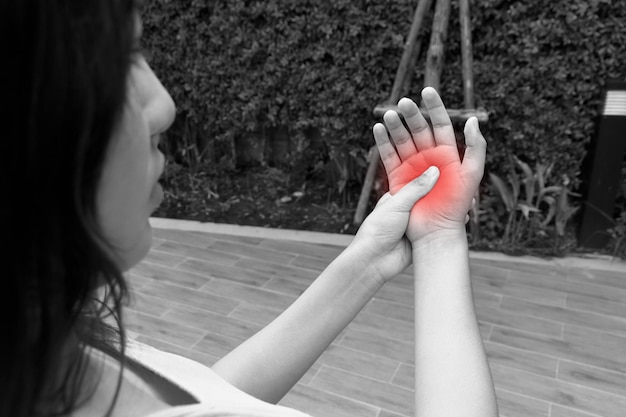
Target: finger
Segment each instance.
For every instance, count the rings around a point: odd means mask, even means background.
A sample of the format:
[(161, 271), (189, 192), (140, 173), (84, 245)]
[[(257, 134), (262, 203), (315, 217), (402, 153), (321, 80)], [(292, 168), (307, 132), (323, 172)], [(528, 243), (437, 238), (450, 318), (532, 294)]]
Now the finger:
[(393, 196), (393, 200), (396, 210), (403, 212), (411, 210), (415, 203), (425, 196), (434, 186), (438, 179), (440, 174), (439, 170), (436, 166), (432, 166), (417, 178), (410, 182), (402, 188)]
[(398, 102), (398, 107), (402, 113), (405, 120), (410, 130), (411, 135), (418, 151), (434, 147), (435, 143), (433, 137), (430, 127), (428, 123), (419, 110), (418, 105), (412, 100), (407, 98), (403, 98)]
[(417, 153), (417, 150), (411, 136), (402, 123), (398, 114), (394, 110), (389, 110), (382, 116), (388, 129), (398, 154), (402, 160), (405, 160)]
[(384, 167), (388, 175), (402, 163), (394, 147), (390, 141), (385, 126), (381, 123), (376, 123), (373, 127), (373, 133), (380, 155)]
[(476, 198), (473, 198), (472, 201), (471, 205), (471, 209), (474, 209), (476, 205)]
[(434, 138), (436, 145), (445, 145), (456, 146), (456, 141), (452, 124), (446, 109), (440, 97), (435, 89), (431, 87), (425, 87), (422, 92), (422, 96), (424, 103), (428, 110), (433, 128)]
[(465, 220), (465, 224), (467, 224), (469, 222), (470, 218), (470, 216), (468, 215), (466, 215)]
[(387, 202), (391, 196), (390, 192), (386, 192), (377, 202), (375, 207), (377, 207), (381, 206)]
[(486, 152), (486, 142), (478, 127), (478, 121), (476, 117), (471, 117), (465, 122), (464, 131), (466, 147), (462, 165), (464, 167), (477, 176), (479, 176), (478, 181), (482, 178), (484, 171)]

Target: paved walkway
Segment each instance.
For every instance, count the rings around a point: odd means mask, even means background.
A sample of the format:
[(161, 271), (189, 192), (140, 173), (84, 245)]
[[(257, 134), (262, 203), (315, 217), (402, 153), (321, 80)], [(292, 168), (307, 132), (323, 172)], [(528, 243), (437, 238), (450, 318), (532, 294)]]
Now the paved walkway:
[[(501, 417), (626, 417), (626, 263), (572, 258), (549, 261), (534, 258), (513, 258), (497, 254), (472, 253), (470, 257), (475, 300), (482, 333), (496, 385)], [(130, 272), (133, 301), (125, 316), (133, 337), (160, 348), (187, 356), (209, 365), (257, 331), (290, 304), (350, 240), (347, 236), (152, 219), (155, 230), (154, 246), (147, 259)], [(281, 403), (318, 416), (360, 416), (385, 417), (412, 416), (413, 359), (412, 276), (406, 271), (384, 287), (355, 320), (338, 338)]]

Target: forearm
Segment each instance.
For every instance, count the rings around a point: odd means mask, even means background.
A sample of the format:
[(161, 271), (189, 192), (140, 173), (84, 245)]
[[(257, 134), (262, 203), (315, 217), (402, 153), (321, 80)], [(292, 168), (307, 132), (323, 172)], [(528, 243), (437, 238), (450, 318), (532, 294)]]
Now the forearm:
[(413, 254), (415, 279), (416, 373), (416, 417), (458, 416), (473, 417), (498, 416), (494, 389), (475, 314), (470, 279), (468, 247), (465, 230), (443, 231), (413, 245)]
[(298, 381), (336, 337), (350, 322), (378, 290), (382, 284), (363, 269), (363, 262), (352, 262), (348, 249), (334, 261), (290, 307), (270, 324), (234, 350), (214, 365), (213, 369), (225, 379), (240, 389), (262, 400), (275, 403), (279, 401)]

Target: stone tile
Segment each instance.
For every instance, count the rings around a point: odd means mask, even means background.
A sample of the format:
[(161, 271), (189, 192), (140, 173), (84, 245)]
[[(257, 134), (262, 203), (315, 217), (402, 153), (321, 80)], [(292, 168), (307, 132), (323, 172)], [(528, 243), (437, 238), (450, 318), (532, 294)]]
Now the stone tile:
[(134, 310), (149, 314), (155, 316), (161, 316), (175, 305), (175, 303), (166, 299), (152, 296), (138, 291), (131, 290), (129, 293), (129, 303), (128, 307)]
[(243, 302), (228, 315), (230, 317), (264, 326), (268, 324), (284, 311), (282, 310), (263, 306), (246, 302)]
[(481, 291), (483, 292), (518, 298), (544, 304), (560, 306), (565, 306), (566, 293), (557, 291), (547, 291), (543, 289), (511, 281), (505, 283), (490, 281), (481, 276), (472, 277), (472, 287), (474, 292)]
[(216, 263), (203, 261), (196, 259), (188, 259), (178, 265), (178, 269), (184, 270), (201, 274), (207, 274), (212, 277), (258, 286), (262, 285), (270, 280), (273, 274), (263, 272), (232, 265), (224, 265)]
[(385, 409), (381, 409), (380, 414), (379, 412), (378, 417), (414, 417), (412, 416), (408, 416), (403, 414), (395, 413)]
[(211, 313), (205, 310), (201, 310), (184, 306), (175, 306), (162, 317), (173, 322), (179, 323), (196, 328), (206, 333), (216, 333), (239, 339), (242, 341), (247, 339), (260, 330), (263, 326), (246, 321), (236, 319), (219, 314)]
[(310, 384), (312, 387), (331, 392), (366, 403), (370, 404), (376, 407), (385, 408), (393, 412), (405, 415), (413, 415), (414, 405), (414, 392), (404, 388), (364, 377), (334, 368), (323, 366)]
[(591, 282), (582, 282), (570, 280), (558, 277), (541, 276), (536, 274), (527, 274), (514, 272), (511, 279), (517, 282), (532, 286), (536, 288), (548, 290), (553, 290), (575, 295), (584, 295), (597, 297), (609, 301), (620, 302), (626, 299), (626, 289), (612, 287)]
[(339, 343), (340, 346), (350, 348), (375, 355), (384, 357), (401, 362), (412, 364), (414, 363), (414, 347), (413, 343), (403, 342), (381, 337), (365, 332), (352, 329), (348, 329)]
[(568, 309), (561, 307), (542, 305), (522, 300), (505, 297), (500, 308), (517, 315), (521, 315), (533, 317), (540, 317), (546, 319), (578, 326), (588, 327), (613, 333), (621, 334), (626, 336), (626, 319), (618, 318), (585, 311)]
[(202, 338), (203, 334), (196, 329), (191, 327), (172, 322), (168, 320), (132, 310), (133, 309), (126, 309), (124, 319), (127, 327), (138, 334), (150, 337), (161, 341), (180, 346), (184, 348), (190, 348)]
[(304, 293), (310, 284), (301, 280), (286, 277), (282, 277), (278, 276), (270, 279), (267, 283), (263, 284), (262, 287), (269, 290), (293, 296), (298, 297)]
[(157, 249), (151, 249), (142, 262), (147, 262), (152, 264), (161, 265), (169, 267), (174, 267), (183, 261), (186, 257), (182, 256), (160, 251)]
[(478, 277), (489, 278), (500, 281), (506, 281), (510, 273), (511, 269), (504, 266), (500, 266), (489, 263), (490, 264), (471, 259), (470, 260), (470, 275), (473, 277)]
[(137, 335), (139, 336), (133, 339), (135, 340), (160, 350), (171, 353), (186, 357), (189, 357), (190, 349), (181, 346), (173, 343), (166, 342), (162, 340), (150, 336), (144, 335)]
[(129, 290), (138, 290), (149, 283), (153, 281), (151, 278), (145, 276), (138, 273), (135, 270), (131, 270), (124, 274)]
[(248, 236), (242, 236), (213, 233), (206, 233), (215, 240), (219, 240), (231, 242), (242, 243), (250, 245), (257, 245), (263, 241), (263, 238)]
[(392, 384), (397, 385), (410, 390), (415, 390), (415, 366), (404, 363), (400, 363), (396, 372), (391, 381)]
[(385, 286), (390, 286), (409, 291), (414, 291), (414, 280), (413, 269), (410, 265), (407, 269), (396, 276), (386, 283)]
[(619, 317), (626, 320), (626, 312), (625, 303), (622, 301), (609, 301), (601, 298), (588, 295), (572, 294), (568, 294), (567, 297), (566, 305), (568, 309), (582, 310), (592, 312)]
[(325, 245), (304, 243), (295, 241), (279, 240), (267, 239), (258, 244), (259, 246), (283, 252), (299, 255), (305, 255), (328, 260), (332, 260), (338, 256), (344, 249), (343, 247)]
[(478, 321), (478, 325), (480, 334), (482, 340), (488, 340), (492, 330), (493, 326), (492, 324), (483, 322), (484, 321)]
[(229, 265), (233, 265), (242, 257), (229, 252), (226, 248), (222, 248), (222, 245), (227, 243), (219, 241), (215, 243), (209, 248), (201, 248), (191, 245), (176, 242), (166, 241), (157, 248), (161, 251), (182, 256), (186, 258), (191, 258), (209, 262), (214, 264)]
[(206, 248), (207, 247), (215, 242), (215, 238), (205, 233), (172, 229), (165, 229), (153, 228), (153, 236), (158, 238), (163, 242), (168, 241), (173, 242), (177, 242), (202, 248)]
[[(153, 235), (151, 243), (151, 248), (155, 248), (159, 246), (161, 244), (167, 240), (165, 239), (159, 238), (154, 236), (154, 232)], [(155, 230), (154, 228), (153, 231)]]
[(378, 291), (376, 295), (376, 299), (383, 300), (408, 306), (414, 306), (414, 291), (407, 291), (406, 289), (393, 286), (389, 285), (385, 285)]
[(232, 299), (246, 302), (280, 310), (284, 310), (295, 301), (297, 297), (279, 293), (261, 288), (222, 279), (214, 279), (201, 288), (199, 292), (203, 293), (212, 294)]
[(290, 263), (291, 265), (309, 269), (316, 271), (321, 272), (330, 264), (330, 260), (303, 255), (297, 255)]
[(280, 402), (279, 405), (297, 409), (312, 416), (354, 417), (376, 417), (379, 411), (378, 408), (363, 402), (354, 400), (334, 393), (301, 384), (297, 384)]
[(221, 252), (234, 253), (241, 257), (245, 257), (257, 259), (269, 262), (281, 263), (286, 264), (295, 259), (296, 255), (267, 248), (256, 245), (250, 245), (242, 243), (229, 241), (220, 240), (211, 245), (211, 248)]
[[(612, 370), (617, 370), (622, 372), (626, 370), (626, 358), (617, 346), (608, 347), (600, 342), (589, 342), (594, 336), (592, 332), (586, 338), (574, 337), (574, 335), (568, 335), (568, 328), (565, 329), (563, 340), (533, 333), (523, 332), (509, 328), (494, 326), (489, 341), (549, 356), (566, 359)], [(617, 342), (606, 335), (601, 335), (601, 339), (608, 339), (611, 344)]]
[(622, 290), (626, 290), (626, 280), (623, 273), (612, 271), (603, 271), (586, 268), (574, 269), (572, 268), (567, 270), (567, 279), (570, 281), (581, 282), (589, 284), (593, 284), (617, 288)]
[[(470, 259), (474, 296), (480, 329), (494, 374), (502, 417), (607, 417), (623, 415), (626, 364), (624, 328), (626, 280), (617, 272), (564, 267), (547, 263), (523, 263), (512, 258), (497, 261)], [(344, 248), (325, 245), (182, 231), (157, 233), (148, 259), (127, 274), (129, 284), (140, 300), (127, 310), (128, 333), (147, 343), (188, 357), (210, 366), (254, 331), (267, 324), (289, 305)], [(314, 415), (360, 415), (376, 417), (413, 417), (409, 410), (400, 410), (396, 397), (383, 395), (389, 390), (413, 391), (413, 343), (408, 334), (413, 332), (413, 275), (409, 268), (386, 285), (368, 304), (352, 325), (345, 329), (285, 400), (289, 405)], [(211, 262), (185, 262), (187, 256), (202, 257), (220, 255)], [(344, 374), (359, 380), (359, 384), (347, 383)], [(325, 381), (329, 384), (323, 389), (316, 385)], [(282, 256), (282, 262), (271, 259)]]
[(531, 351), (511, 347), (506, 345), (485, 341), (484, 345), (488, 358), (490, 364), (504, 365), (513, 368), (518, 369), (537, 374), (550, 377), (556, 377), (558, 360), (554, 357), (544, 355)]
[(382, 316), (413, 323), (414, 321), (414, 312), (413, 303), (409, 306), (381, 299), (374, 297), (363, 310), (363, 312)]
[(476, 313), (479, 320), (488, 323), (500, 326), (504, 326), (514, 328), (519, 330), (537, 333), (555, 337), (560, 337), (563, 330), (563, 325), (552, 321), (534, 317), (530, 317), (503, 309), (487, 308), (480, 306), (476, 306)]
[(213, 355), (202, 353), (198, 351), (192, 349), (187, 357), (190, 359), (200, 363), (210, 368), (221, 358)]
[(132, 271), (150, 279), (181, 286), (196, 289), (200, 287), (210, 280), (212, 278), (207, 274), (199, 274), (158, 265), (143, 262), (134, 267)]
[(384, 382), (389, 382), (394, 374), (399, 362), (387, 358), (374, 355), (353, 349), (347, 348), (333, 343), (321, 356), (316, 363), (320, 365), (325, 365)]
[(551, 412), (550, 417), (604, 417), (597, 414), (593, 414), (574, 409), (569, 407), (565, 407), (554, 404), (551, 404)]
[(413, 343), (415, 331), (414, 324), (403, 320), (397, 320), (392, 318), (360, 312), (350, 324), (348, 328), (353, 329), (390, 339)]
[(492, 374), (497, 387), (536, 399), (553, 403), (581, 411), (598, 414), (607, 417), (623, 417), (623, 412), (626, 408), (626, 398), (609, 393), (591, 389), (574, 384), (521, 371), (506, 367), (495, 365), (492, 369)]
[(140, 335), (137, 339), (138, 341), (161, 350), (182, 356), (200, 363), (208, 367), (212, 366), (220, 359), (217, 357), (205, 354), (189, 349), (183, 348), (177, 345), (160, 340), (147, 336)]
[(566, 325), (564, 331), (563, 340), (571, 346), (576, 351), (584, 355), (584, 358), (590, 360), (580, 360), (579, 362), (595, 365), (611, 370), (622, 372), (626, 372), (626, 337), (592, 329)]
[(475, 306), (479, 307), (490, 308), (498, 308), (503, 296), (489, 292), (475, 291), (473, 293), (474, 302)]
[(243, 258), (235, 264), (235, 265), (243, 268), (252, 269), (256, 271), (266, 273), (272, 276), (277, 277), (289, 278), (307, 283), (310, 283), (319, 276), (319, 272), (292, 266), (285, 263), (281, 263), (267, 260), (266, 261), (252, 258)]
[(498, 409), (500, 417), (550, 417), (550, 403), (543, 401), (534, 399), (504, 390), (496, 390), (496, 394), (498, 405)]
[(202, 309), (224, 314), (226, 315), (236, 308), (240, 302), (235, 298), (231, 298), (221, 297), (217, 295), (202, 292), (178, 286), (156, 281), (143, 287), (140, 293), (180, 304)]
[(208, 333), (196, 343), (192, 346), (191, 350), (212, 356), (221, 358), (233, 350), (242, 343), (242, 340), (216, 333)]
[(299, 384), (308, 385), (308, 384), (315, 376), (321, 367), (318, 363), (314, 363), (309, 369), (300, 379), (298, 382)]
[(558, 379), (575, 383), (583, 386), (624, 396), (626, 396), (626, 373), (622, 372), (617, 372), (566, 360), (559, 360), (558, 373)]

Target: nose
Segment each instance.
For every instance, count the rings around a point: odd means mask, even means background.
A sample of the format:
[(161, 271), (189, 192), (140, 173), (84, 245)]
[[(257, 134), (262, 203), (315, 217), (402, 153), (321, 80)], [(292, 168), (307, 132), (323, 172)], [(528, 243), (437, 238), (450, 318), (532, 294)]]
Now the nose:
[(143, 111), (146, 118), (151, 136), (165, 132), (171, 125), (175, 118), (176, 111), (175, 104), (172, 98), (153, 71), (148, 67), (150, 82), (148, 83), (149, 89), (145, 106)]

